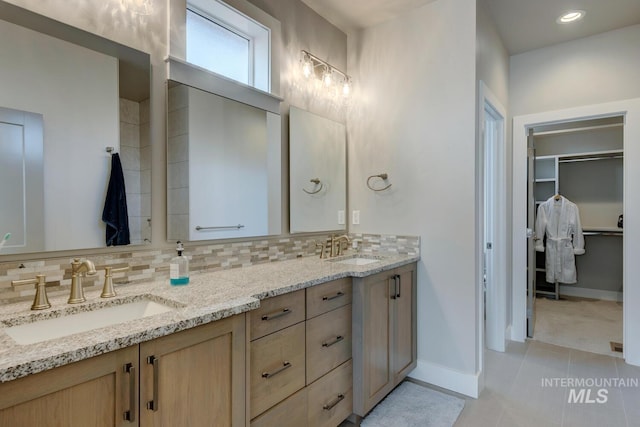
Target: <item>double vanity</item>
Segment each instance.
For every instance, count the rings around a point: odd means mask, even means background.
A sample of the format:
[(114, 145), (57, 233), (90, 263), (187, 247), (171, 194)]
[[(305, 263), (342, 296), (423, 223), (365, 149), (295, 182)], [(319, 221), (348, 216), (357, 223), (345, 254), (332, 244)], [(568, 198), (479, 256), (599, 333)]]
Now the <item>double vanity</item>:
[[(16, 54), (3, 80), (19, 82), (24, 74), (64, 92), (49, 99), (30, 83), (0, 96), (0, 114), (15, 116), (34, 115), (44, 127), (16, 120), (14, 146), (23, 147), (22, 135), (33, 134), (34, 161), (27, 165), (23, 149), (0, 170), (0, 181), (13, 183), (0, 194), (14, 210), (0, 220), (0, 232), (12, 236), (2, 252), (21, 259), (28, 253), (53, 253), (104, 248), (104, 224), (100, 221), (112, 154), (119, 153), (127, 180), (128, 219), (133, 245), (151, 244), (151, 150), (166, 150), (167, 170), (167, 239), (193, 242), (191, 283), (172, 288), (166, 276), (166, 252), (137, 246), (128, 253), (97, 251), (106, 282), (102, 294), (90, 278), (84, 294), (80, 274), (95, 275), (94, 264), (76, 259), (69, 270), (67, 260), (21, 262), (0, 270), (0, 305), (0, 426), (337, 426), (348, 417), (357, 423), (416, 366), (416, 255), (407, 255), (400, 238), (395, 248), (383, 238), (353, 242), (380, 254), (341, 255), (349, 245), (346, 194), (346, 130), (343, 117), (338, 123), (290, 105), (287, 111), (280, 96), (280, 23), (253, 5), (245, 4), (247, 15), (271, 30), (271, 88), (266, 91), (233, 81), (185, 61), (187, 1), (170, 0), (165, 90), (154, 91), (150, 83), (153, 56), (0, 0), (0, 44)], [(283, 168), (289, 154), (289, 230), (283, 230)], [(320, 249), (329, 259), (307, 256), (317, 252), (314, 233), (342, 233)], [(130, 268), (125, 280), (132, 283), (113, 289), (112, 274)], [(150, 113), (167, 101), (165, 121)], [(91, 88), (76, 87), (68, 81), (83, 80), (90, 74)], [(83, 201), (82, 208), (69, 210), (66, 196)], [(63, 169), (69, 152), (84, 160)], [(150, 138), (166, 125), (167, 143)], [(32, 293), (34, 283), (38, 291), (33, 305), (19, 301)], [(53, 67), (47, 53), (56, 51), (61, 70)], [(411, 239), (408, 254), (419, 253), (419, 240)], [(225, 238), (233, 243), (210, 244)]]
[[(0, 425), (185, 425), (205, 425), (256, 426), (311, 425), (336, 426), (349, 416), (357, 420), (368, 412), (405, 377), (416, 364), (416, 256), (388, 255), (355, 255), (324, 259), (310, 257), (193, 275), (188, 286), (172, 287), (165, 280), (118, 287), (116, 298), (101, 299), (98, 292), (87, 292), (87, 303), (68, 305), (66, 297), (51, 297), (52, 308), (32, 312), (26, 303), (0, 306)], [(18, 343), (21, 338), (20, 328), (30, 329), (28, 342)]]

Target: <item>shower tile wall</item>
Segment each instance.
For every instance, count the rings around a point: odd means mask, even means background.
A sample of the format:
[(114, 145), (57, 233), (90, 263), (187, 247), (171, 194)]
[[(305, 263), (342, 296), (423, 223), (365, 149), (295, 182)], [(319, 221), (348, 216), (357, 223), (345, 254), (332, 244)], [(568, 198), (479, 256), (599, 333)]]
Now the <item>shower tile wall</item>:
[(188, 236), (189, 179), (188, 142), (188, 95), (187, 86), (179, 85), (169, 89), (168, 103), (168, 130), (167, 179), (168, 187), (167, 192), (168, 240), (176, 240)]
[(125, 181), (131, 244), (140, 244), (150, 241), (150, 193), (151, 189), (150, 168), (151, 161), (150, 156), (149, 119), (149, 101), (145, 100), (139, 103), (124, 99), (120, 99), (120, 153)]

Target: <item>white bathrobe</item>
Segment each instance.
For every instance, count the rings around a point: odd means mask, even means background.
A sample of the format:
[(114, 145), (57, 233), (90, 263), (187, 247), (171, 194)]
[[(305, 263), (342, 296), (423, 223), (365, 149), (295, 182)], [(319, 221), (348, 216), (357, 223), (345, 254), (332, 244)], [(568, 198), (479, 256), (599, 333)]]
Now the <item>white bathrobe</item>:
[(538, 206), (535, 228), (536, 232), (536, 251), (545, 252), (543, 238), (546, 234), (546, 281), (550, 283), (563, 283), (572, 284), (577, 282), (575, 263), (575, 255), (584, 254), (584, 239), (581, 226), (578, 207), (572, 202), (563, 197), (557, 200), (553, 196)]

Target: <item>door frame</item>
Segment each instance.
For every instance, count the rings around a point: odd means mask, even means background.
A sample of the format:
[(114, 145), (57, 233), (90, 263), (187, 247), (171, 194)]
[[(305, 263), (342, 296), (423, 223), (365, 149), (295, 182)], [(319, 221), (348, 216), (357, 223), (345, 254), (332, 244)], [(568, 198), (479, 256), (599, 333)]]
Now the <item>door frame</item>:
[[(508, 303), (507, 298), (508, 258), (507, 191), (507, 146), (506, 142), (507, 130), (506, 110), (501, 103), (484, 82), (480, 80), (479, 87), (478, 125), (480, 133), (478, 154), (478, 205), (478, 229), (480, 234), (478, 255), (479, 275), (478, 292), (479, 338), (478, 342), (479, 366), (483, 367), (483, 355), (485, 348), (502, 352), (506, 350), (507, 330), (507, 317)], [(485, 318), (485, 303), (483, 279), (486, 243), (491, 237), (492, 248), (487, 257), (487, 268), (492, 271), (492, 282), (486, 284), (486, 322)], [(485, 143), (485, 119), (491, 119), (496, 125), (495, 138), (491, 140), (492, 146), (488, 148)], [(493, 171), (486, 171), (485, 160), (488, 150), (492, 154)], [(493, 195), (485, 195), (485, 179), (488, 175), (491, 182)], [(490, 208), (493, 214), (491, 218), (485, 218), (485, 203), (491, 203)], [(486, 236), (487, 228), (493, 229), (493, 236)], [(488, 228), (486, 221), (491, 222)]]
[(640, 277), (640, 263), (624, 262), (633, 259), (632, 255), (640, 252), (640, 98), (571, 108), (560, 110), (517, 116), (513, 118), (513, 147), (512, 216), (512, 317), (511, 340), (523, 342), (526, 337), (526, 221), (526, 170), (527, 152), (526, 129), (538, 125), (567, 122), (592, 118), (616, 116), (624, 115), (624, 155), (623, 194), (625, 223), (623, 245), (623, 288), (623, 323), (624, 357), (627, 363), (640, 366), (640, 342), (637, 338), (640, 334), (640, 310), (626, 310), (640, 304), (640, 282), (632, 279)]

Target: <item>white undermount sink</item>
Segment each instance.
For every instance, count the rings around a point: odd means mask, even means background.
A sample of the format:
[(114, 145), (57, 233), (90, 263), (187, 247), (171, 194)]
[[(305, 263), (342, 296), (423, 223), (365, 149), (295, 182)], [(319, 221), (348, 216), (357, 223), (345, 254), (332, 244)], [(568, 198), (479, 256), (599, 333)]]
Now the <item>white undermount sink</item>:
[(366, 265), (374, 263), (381, 261), (381, 259), (377, 258), (369, 257), (358, 256), (354, 257), (351, 257), (343, 259), (332, 260), (332, 262), (349, 265), (355, 265), (359, 266)]
[(147, 299), (103, 307), (98, 307), (90, 311), (85, 311), (53, 318), (48, 318), (5, 328), (5, 332), (20, 345), (31, 344), (100, 328), (171, 311), (176, 308)]

